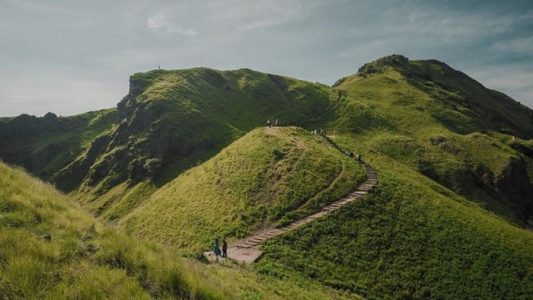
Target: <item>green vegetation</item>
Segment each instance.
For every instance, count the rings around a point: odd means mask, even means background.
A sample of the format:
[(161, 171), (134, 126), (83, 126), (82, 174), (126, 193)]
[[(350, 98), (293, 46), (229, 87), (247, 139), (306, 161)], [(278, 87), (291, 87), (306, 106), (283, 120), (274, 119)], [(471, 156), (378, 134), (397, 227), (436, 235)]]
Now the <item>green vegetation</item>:
[(119, 299), (181, 298), (200, 299), (281, 299), (292, 297), (303, 299), (342, 299), (354, 297), (348, 293), (339, 293), (308, 280), (297, 274), (287, 274), (287, 281), (259, 274), (245, 268), (231, 268), (215, 265), (209, 266), (193, 261), (180, 259), (173, 250), (151, 243), (143, 242), (116, 232), (102, 224), (71, 203), (71, 201), (48, 185), (27, 175), (23, 171), (13, 169), (0, 162), (0, 252), (0, 298), (13, 299), (96, 299), (108, 298)]
[[(4, 164), (0, 164), (0, 240), (0, 295), (10, 299), (77, 298), (90, 299), (105, 297), (118, 298), (178, 297), (191, 295), (193, 287), (186, 282), (180, 263), (161, 247), (137, 241), (131, 238), (118, 234), (107, 228), (72, 204), (66, 198), (44, 183), (33, 179), (18, 170), (11, 169)], [(204, 291), (200, 290), (197, 295), (201, 297)]]
[(55, 174), (82, 153), (94, 138), (111, 129), (116, 117), (116, 110), (108, 109), (67, 117), (58, 117), (51, 112), (40, 118), (27, 115), (23, 115), (0, 122), (0, 156), (4, 161), (23, 166), (31, 172), (47, 180), (51, 180)]
[(285, 223), (299, 216), (308, 214), (349, 193), (357, 184), (365, 179), (364, 169), (328, 144), (323, 138), (294, 127), (257, 128), (222, 151), (212, 159), (186, 172), (154, 193), (150, 199), (146, 201), (120, 223), (126, 230), (149, 240), (154, 240), (177, 246), (186, 253), (192, 254), (207, 250), (215, 237), (234, 236), (240, 237), (254, 229), (278, 221)]
[[(282, 274), (285, 270), (297, 271), (330, 286), (359, 293), (364, 296), (375, 297), (422, 299), (469, 299), (476, 296), (485, 299), (527, 299), (533, 290), (533, 234), (529, 231), (514, 226), (393, 160), (366, 151), (365, 156), (377, 168), (380, 181), (377, 192), (359, 202), (342, 209), (336, 216), (318, 221), (290, 234), (268, 242), (263, 248), (266, 254), (257, 267), (260, 271), (273, 269)], [(354, 148), (354, 140), (347, 138), (339, 141), (343, 146)]]
[[(527, 299), (533, 292), (533, 235), (528, 228), (533, 222), (533, 111), (502, 94), (488, 89), (464, 74), (436, 60), (414, 61), (395, 54), (364, 65), (357, 73), (341, 79), (332, 87), (249, 70), (219, 71), (202, 68), (172, 71), (156, 70), (131, 76), (129, 94), (113, 109), (64, 118), (49, 114), (42, 118), (26, 116), (0, 119), (0, 158), (22, 166), (75, 197), (85, 209), (129, 234), (153, 241), (144, 243), (113, 231), (89, 217), (44, 184), (34, 182), (26, 191), (11, 180), (28, 181), (19, 171), (2, 171), (0, 220), (2, 241), (0, 248), (0, 295), (12, 298), (81, 297), (176, 297), (265, 299), (298, 297), (309, 299), (354, 297), (353, 292), (371, 298), (418, 299)], [(380, 181), (376, 193), (348, 205), (336, 213), (264, 244), (265, 256), (252, 268), (212, 265), (174, 258), (176, 254), (194, 256), (208, 249), (213, 237), (239, 237), (264, 226), (281, 226), (314, 211), (349, 192), (364, 176), (363, 169), (323, 140), (299, 127), (263, 128), (267, 119), (286, 120), (308, 129), (325, 129), (340, 146), (358, 153), (377, 170)], [(8, 192), (18, 186), (21, 193)]]
[[(360, 149), (371, 149), (406, 165), (471, 200), (476, 202), (518, 224), (523, 225), (533, 214), (533, 205), (524, 200), (533, 198), (533, 188), (527, 175), (527, 162), (525, 156), (498, 138), (512, 133), (533, 138), (533, 129), (528, 121), (533, 112), (506, 97), (498, 96), (484, 88), (474, 80), (438, 61), (411, 61), (399, 55), (383, 58), (362, 67), (357, 74), (341, 79), (335, 86), (344, 96), (335, 114), (338, 118), (326, 126), (340, 134), (348, 134), (359, 141)], [(507, 108), (496, 111), (488, 108), (502, 106)], [(489, 106), (481, 102), (498, 103)], [(513, 182), (522, 182), (518, 188)], [(510, 111), (516, 112), (513, 116)]]

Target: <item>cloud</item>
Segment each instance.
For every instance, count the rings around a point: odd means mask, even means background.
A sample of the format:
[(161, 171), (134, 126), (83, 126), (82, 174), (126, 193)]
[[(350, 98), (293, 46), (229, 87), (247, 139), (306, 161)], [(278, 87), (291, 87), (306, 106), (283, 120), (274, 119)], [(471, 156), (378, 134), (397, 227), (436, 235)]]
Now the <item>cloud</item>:
[(504, 52), (508, 52), (516, 54), (520, 54), (533, 55), (533, 36), (523, 38), (518, 38), (510, 40), (504, 41), (497, 41), (492, 44), (491, 47), (496, 50)]
[(34, 97), (23, 95), (15, 95), (11, 94), (13, 95), (8, 95), (7, 98), (10, 99), (19, 99), (26, 100), (31, 99)]
[[(0, 16), (0, 116), (26, 112), (39, 114), (50, 110), (64, 115), (113, 106), (127, 92), (129, 75), (154, 68), (177, 69), (202, 66), (220, 69), (247, 67), (271, 73), (282, 74), (313, 81), (333, 83), (341, 76), (352, 73), (361, 65), (380, 56), (397, 53), (413, 58), (436, 58), (470, 74), (492, 88), (502, 90), (518, 100), (527, 101), (533, 106), (533, 73), (531, 27), (533, 23), (533, 8), (530, 0), (514, 1), (508, 4), (492, 1), (464, 1), (410, 0), (406, 1), (344, 0), (224, 0), (184, 1), (166, 0), (100, 1), (98, 5), (88, 1), (1, 0)], [(33, 99), (16, 98), (19, 94)]]
[(471, 71), (467, 71), (467, 73), (489, 88), (504, 92), (516, 100), (522, 102), (530, 107), (533, 107), (533, 87), (531, 78), (533, 78), (533, 71), (519, 64), (515, 65), (509, 65), (487, 66), (486, 67), (475, 69)]
[(264, 28), (268, 28), (281, 25), (284, 25), (293, 21), (302, 19), (308, 16), (319, 4), (318, 2), (309, 0), (305, 1), (301, 0), (265, 0), (253, 1), (231, 0), (222, 0), (209, 5), (210, 10), (217, 13), (214, 16), (218, 22), (232, 22), (236, 23), (236, 29), (243, 31), (247, 31)]
[(156, 14), (147, 18), (146, 22), (146, 26), (150, 29), (159, 32), (174, 33), (190, 37), (194, 36), (197, 34), (195, 30), (187, 28), (183, 28), (176, 25), (168, 20), (164, 15), (160, 14)]

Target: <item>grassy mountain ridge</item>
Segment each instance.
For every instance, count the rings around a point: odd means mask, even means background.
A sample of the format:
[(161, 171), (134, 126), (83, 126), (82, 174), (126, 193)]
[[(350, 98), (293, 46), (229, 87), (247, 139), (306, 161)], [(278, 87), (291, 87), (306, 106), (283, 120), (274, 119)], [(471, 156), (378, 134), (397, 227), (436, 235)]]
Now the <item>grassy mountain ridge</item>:
[(106, 191), (124, 181), (138, 182), (150, 177), (163, 184), (198, 161), (204, 161), (244, 133), (274, 118), (299, 122), (322, 112), (335, 100), (336, 94), (327, 87), (319, 84), (311, 84), (290, 78), (256, 72), (250, 70), (218, 71), (202, 68), (171, 71), (158, 70), (132, 75), (130, 82), (130, 92), (118, 105), (118, 113), (117, 129), (93, 143), (88, 151), (95, 155), (81, 156), (72, 164), (57, 174), (54, 180), (60, 184), (77, 174), (81, 175), (74, 184), (63, 187), (68, 190), (81, 183), (83, 187)]
[(283, 127), (279, 128), (257, 128), (222, 150), (218, 155), (206, 162), (189, 170), (158, 190), (132, 213), (119, 223), (125, 230), (149, 239), (176, 245), (181, 249), (194, 253), (207, 248), (215, 237), (242, 237), (245, 233), (262, 226), (276, 222), (285, 223), (299, 216), (306, 215), (349, 193), (357, 184), (365, 179), (364, 169), (332, 147), (322, 138), (295, 127)]
[[(363, 66), (358, 73), (338, 81), (335, 86), (345, 97), (337, 112), (338, 118), (326, 126), (339, 132), (354, 134), (369, 147), (403, 163), (472, 200), (482, 203), (488, 208), (522, 224), (533, 215), (533, 187), (527, 171), (528, 165), (527, 147), (513, 147), (511, 143), (521, 139), (510, 136), (510, 132), (528, 139), (533, 138), (533, 130), (530, 119), (532, 111), (505, 97), (495, 97), (475, 81), (437, 61), (413, 61), (401, 56), (390, 56)], [(495, 107), (504, 106), (508, 108), (490, 112), (485, 110), (487, 106)], [(440, 82), (448, 78), (446, 85)], [(473, 90), (465, 90), (470, 85)], [(517, 110), (517, 114), (510, 117)]]
[[(530, 226), (533, 213), (533, 133), (532, 110), (502, 94), (487, 89), (470, 77), (437, 60), (410, 60), (401, 56), (389, 56), (367, 64), (356, 73), (340, 80), (332, 87), (249, 70), (219, 71), (202, 68), (175, 71), (157, 70), (133, 75), (130, 79), (130, 91), (115, 109), (72, 117), (71, 124), (58, 117), (62, 126), (55, 128), (52, 114), (36, 121), (27, 116), (0, 121), (0, 144), (0, 158), (23, 166), (76, 197), (83, 206), (102, 219), (145, 239), (163, 242), (180, 248), (175, 253), (194, 254), (205, 250), (213, 237), (239, 236), (263, 225), (285, 223), (309, 212), (347, 191), (349, 181), (357, 181), (361, 174), (357, 165), (343, 164), (345, 157), (330, 149), (317, 138), (298, 128), (255, 129), (269, 119), (287, 120), (310, 129), (323, 128), (343, 147), (359, 153), (378, 170), (380, 182), (376, 193), (326, 218), (268, 242), (264, 247), (265, 257), (248, 273), (228, 269), (213, 269), (214, 273), (237, 276), (236, 286), (255, 285), (251, 296), (274, 297), (263, 289), (281, 286), (286, 299), (297, 292), (288, 286), (310, 280), (313, 290), (331, 295), (329, 289), (315, 288), (315, 280), (334, 288), (377, 298), (444, 299), (492, 298), (525, 299), (532, 294), (533, 247)], [(51, 150), (40, 156), (44, 148), (58, 141), (60, 152)], [(33, 160), (45, 163), (36, 167), (25, 162)], [(275, 282), (273, 286), (256, 284), (260, 281)], [(298, 291), (307, 289), (304, 283)], [(245, 282), (243, 277), (255, 278)]]
[(55, 174), (83, 152), (83, 149), (87, 147), (95, 137), (111, 129), (115, 121), (116, 111), (112, 109), (108, 109), (67, 117), (57, 117), (54, 113), (49, 113), (40, 118), (34, 116), (26, 115), (6, 119), (0, 126), (0, 155), (4, 161), (23, 166), (29, 171), (47, 180), (52, 180)]

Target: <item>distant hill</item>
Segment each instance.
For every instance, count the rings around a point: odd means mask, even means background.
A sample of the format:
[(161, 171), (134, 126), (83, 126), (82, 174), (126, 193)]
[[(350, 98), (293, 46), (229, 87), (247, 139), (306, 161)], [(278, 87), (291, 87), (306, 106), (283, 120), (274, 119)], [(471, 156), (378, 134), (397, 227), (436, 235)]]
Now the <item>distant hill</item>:
[(460, 194), (484, 205), (489, 209), (519, 222), (524, 222), (533, 216), (533, 190), (531, 182), (531, 143), (527, 141), (533, 138), (533, 111), (502, 94), (487, 89), (474, 80), (442, 63), (435, 60), (413, 61), (401, 56), (390, 56), (365, 65), (354, 75), (341, 79), (334, 87), (345, 95), (345, 100), (336, 113), (340, 117), (328, 125), (339, 131), (357, 135), (368, 147), (403, 163)]

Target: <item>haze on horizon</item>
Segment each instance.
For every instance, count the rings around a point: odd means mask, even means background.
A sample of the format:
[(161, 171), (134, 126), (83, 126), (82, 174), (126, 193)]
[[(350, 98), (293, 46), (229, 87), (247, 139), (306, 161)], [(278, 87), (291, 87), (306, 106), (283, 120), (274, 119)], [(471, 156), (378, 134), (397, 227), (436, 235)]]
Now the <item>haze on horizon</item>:
[(439, 59), (477, 79), (487, 87), (501, 91), (533, 108), (533, 1), (406, 1), (399, 4), (395, 1), (318, 1), (314, 0), (260, 1), (230, 0), (214, 1), (150, 1), (146, 0), (118, 1), (36, 1), (0, 0), (0, 65), (0, 116), (12, 116), (24, 113), (42, 115), (50, 111), (62, 115), (70, 115), (114, 106), (127, 93), (129, 75), (157, 68), (177, 69), (201, 66), (218, 69), (246, 68), (331, 84), (340, 77), (353, 73), (363, 64), (385, 55), (397, 53), (413, 59)]

